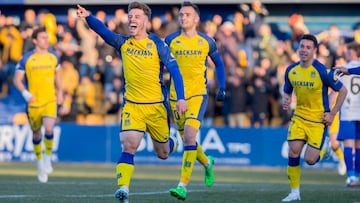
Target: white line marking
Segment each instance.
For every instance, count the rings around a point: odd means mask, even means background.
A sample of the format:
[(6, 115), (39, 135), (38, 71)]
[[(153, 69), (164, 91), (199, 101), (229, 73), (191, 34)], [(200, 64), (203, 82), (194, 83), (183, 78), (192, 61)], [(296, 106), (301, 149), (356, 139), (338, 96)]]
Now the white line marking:
[[(114, 194), (100, 194), (96, 195), (63, 195), (63, 197), (70, 198), (89, 198), (98, 197), (96, 198), (103, 197), (114, 197)], [(11, 198), (15, 199), (16, 198), (21, 198), (38, 197), (44, 197), (44, 196), (48, 197), (52, 195), (0, 195), (0, 199)], [(165, 194), (169, 194), (169, 191), (161, 191), (157, 192), (153, 191), (155, 192), (138, 192), (130, 193), (129, 196), (139, 196), (154, 195)], [(189, 190), (188, 193), (204, 192), (207, 190)], [(58, 195), (54, 195), (57, 196), (58, 198)]]

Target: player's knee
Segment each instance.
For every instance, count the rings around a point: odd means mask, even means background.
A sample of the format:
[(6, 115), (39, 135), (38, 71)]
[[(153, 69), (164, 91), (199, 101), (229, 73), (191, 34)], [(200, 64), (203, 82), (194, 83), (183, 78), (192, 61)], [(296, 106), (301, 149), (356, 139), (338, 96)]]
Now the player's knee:
[(53, 132), (52, 128), (48, 128), (47, 130), (45, 127), (45, 134), (53, 134)]
[(312, 158), (305, 158), (305, 162), (309, 165), (313, 165), (317, 163), (318, 158), (314, 158), (310, 157)]
[(166, 160), (168, 158), (169, 154), (164, 152), (160, 152), (162, 153), (157, 153), (157, 157), (163, 160)]

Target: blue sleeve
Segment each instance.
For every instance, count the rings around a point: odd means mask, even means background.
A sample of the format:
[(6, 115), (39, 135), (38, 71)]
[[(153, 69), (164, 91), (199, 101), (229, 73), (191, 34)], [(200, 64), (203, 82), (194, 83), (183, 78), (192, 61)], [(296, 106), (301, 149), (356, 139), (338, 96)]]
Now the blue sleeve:
[(343, 85), (336, 75), (335, 70), (331, 70), (327, 75), (327, 78), (328, 84), (333, 90), (338, 91), (340, 90)]
[(214, 40), (208, 37), (206, 37), (207, 40), (209, 44), (209, 55), (213, 61), (215, 65), (215, 71), (219, 86), (221, 88), (225, 89), (226, 87), (225, 69), (224, 64), (218, 51), (216, 44)]
[(289, 66), (286, 70), (285, 72), (284, 79), (284, 87), (283, 89), (284, 93), (288, 94), (292, 94), (293, 90), (293, 88), (290, 81), (288, 76), (290, 71), (292, 67)]
[(185, 99), (184, 92), (183, 80), (177, 63), (175, 58), (173, 57), (169, 48), (165, 42), (161, 41), (161, 39), (157, 39), (154, 35), (150, 37), (153, 39), (157, 46), (158, 52), (160, 59), (170, 73), (171, 76), (174, 82), (177, 99)]
[(179, 70), (179, 68), (177, 64), (175, 59), (166, 63), (164, 61), (164, 65), (165, 64), (173, 79), (175, 87), (177, 97), (178, 101), (180, 99), (185, 99), (184, 92), (183, 80)]
[(358, 67), (348, 69), (349, 74), (353, 74), (360, 75), (360, 66)]
[(18, 62), (16, 66), (16, 70), (26, 71), (25, 70), (25, 62), (24, 58), (21, 58), (19, 62)]
[(16, 68), (15, 66), (16, 70), (18, 70), (25, 71), (25, 67), (26, 63), (31, 55), (35, 53), (35, 50), (31, 50), (33, 51), (30, 51), (23, 55), (21, 59), (20, 59), (16, 65)]
[(340, 90), (343, 85), (336, 75), (335, 70), (333, 69), (330, 70), (323, 64), (316, 59), (315, 59), (312, 65), (317, 69), (318, 73), (319, 73), (323, 83), (324, 84), (328, 87), (331, 87), (333, 90), (338, 91)]
[(94, 16), (93, 15), (89, 15), (89, 16), (85, 18), (89, 27), (93, 30), (104, 39), (104, 41), (118, 50), (123, 43), (125, 39), (124, 40), (125, 37), (121, 35), (115, 33), (110, 30), (99, 20)]

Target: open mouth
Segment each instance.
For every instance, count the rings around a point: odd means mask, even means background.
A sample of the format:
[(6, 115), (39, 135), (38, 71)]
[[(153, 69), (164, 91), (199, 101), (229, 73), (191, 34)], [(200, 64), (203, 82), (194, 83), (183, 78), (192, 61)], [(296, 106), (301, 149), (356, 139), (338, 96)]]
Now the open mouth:
[(137, 26), (138, 25), (132, 24), (131, 23), (129, 27), (130, 31), (132, 31), (136, 30)]

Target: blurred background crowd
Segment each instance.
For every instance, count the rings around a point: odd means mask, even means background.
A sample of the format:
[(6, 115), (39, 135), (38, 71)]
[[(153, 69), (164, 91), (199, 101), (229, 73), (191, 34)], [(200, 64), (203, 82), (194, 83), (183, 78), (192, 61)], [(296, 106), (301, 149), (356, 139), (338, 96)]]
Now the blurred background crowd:
[[(329, 68), (346, 63), (346, 44), (354, 41), (360, 43), (360, 20), (351, 26), (351, 30), (343, 30), (335, 22), (330, 24), (326, 29), (318, 30), (310, 29), (305, 17), (300, 13), (288, 13), (285, 24), (288, 28), (289, 32), (282, 32), (278, 24), (268, 23), (272, 16), (271, 10), (259, 1), (255, 0), (251, 3), (234, 6), (231, 10), (227, 9), (227, 15), (211, 13), (211, 17), (203, 18), (198, 30), (214, 38), (225, 65), (227, 80), (227, 98), (225, 102), (219, 103), (215, 102), (215, 94), (217, 90), (217, 84), (212, 63), (209, 59), (207, 72), (209, 97), (208, 106), (202, 126), (255, 127), (271, 126), (276, 127), (286, 125), (292, 112), (282, 110), (281, 105), (283, 78), (286, 67), (299, 59), (296, 52), (300, 36), (307, 33), (316, 34), (320, 43), (318, 48), (317, 59), (326, 64)], [(27, 7), (19, 16), (7, 15), (4, 11), (0, 16), (0, 114), (4, 115), (10, 108), (15, 114), (10, 120), (14, 122), (16, 115), (24, 115), (24, 102), (12, 83), (16, 64), (23, 54), (34, 48), (31, 38), (32, 30), (41, 24), (48, 29), (52, 49), (56, 50), (61, 60), (61, 71), (65, 102), (59, 109), (59, 121), (64, 122), (76, 122), (80, 124), (115, 124), (119, 122), (119, 116), (123, 99), (121, 94), (122, 82), (122, 62), (115, 50), (109, 46), (95, 33), (88, 28), (85, 22), (77, 18), (75, 8), (68, 7), (65, 15), (60, 15), (44, 8), (36, 10)], [(162, 38), (179, 29), (177, 21), (179, 6), (166, 6), (162, 13), (158, 15), (153, 15), (148, 29)], [(127, 15), (126, 6), (119, 7), (111, 13), (105, 9), (92, 10), (93, 14), (104, 23), (111, 31), (127, 35)], [(201, 12), (206, 12), (206, 7), (200, 6)], [(2, 122), (9, 122), (3, 115)], [(166, 80), (170, 79), (167, 74)]]

